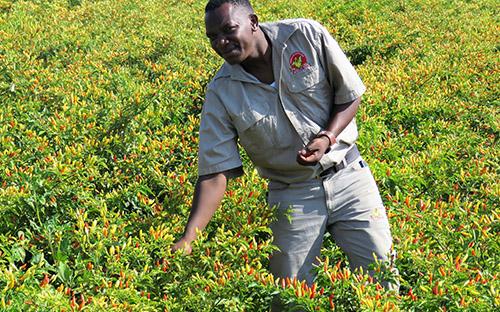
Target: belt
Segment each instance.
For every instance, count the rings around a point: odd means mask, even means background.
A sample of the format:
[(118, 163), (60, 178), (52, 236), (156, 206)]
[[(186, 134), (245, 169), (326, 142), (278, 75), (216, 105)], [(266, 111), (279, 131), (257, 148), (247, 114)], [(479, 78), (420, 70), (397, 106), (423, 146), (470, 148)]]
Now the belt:
[(360, 155), (359, 151), (356, 145), (354, 145), (347, 153), (344, 158), (340, 163), (336, 164), (320, 173), (318, 177), (320, 178), (324, 178), (330, 175), (338, 172), (346, 167), (360, 156)]

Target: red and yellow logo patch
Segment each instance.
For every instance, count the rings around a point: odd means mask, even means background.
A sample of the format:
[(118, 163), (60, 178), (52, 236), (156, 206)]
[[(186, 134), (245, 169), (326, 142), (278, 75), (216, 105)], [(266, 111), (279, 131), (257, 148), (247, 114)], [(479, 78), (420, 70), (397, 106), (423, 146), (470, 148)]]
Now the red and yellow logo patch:
[(290, 68), (293, 74), (295, 74), (306, 69), (310, 66), (307, 62), (307, 59), (304, 53), (300, 52), (296, 52), (291, 55), (291, 56), (289, 60)]

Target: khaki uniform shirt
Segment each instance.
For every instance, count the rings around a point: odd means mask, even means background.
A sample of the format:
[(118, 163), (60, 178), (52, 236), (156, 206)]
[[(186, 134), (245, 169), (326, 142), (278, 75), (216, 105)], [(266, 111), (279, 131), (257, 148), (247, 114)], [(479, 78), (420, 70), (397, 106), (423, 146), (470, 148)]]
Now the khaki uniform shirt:
[(224, 171), (242, 166), (238, 148), (238, 140), (247, 153), (262, 177), (286, 183), (305, 181), (316, 176), (322, 171), (342, 161), (350, 147), (355, 143), (358, 135), (355, 119), (351, 122), (337, 138), (337, 142), (316, 166), (303, 166), (297, 163), (296, 158), (297, 152), (307, 144), (318, 132), (326, 127), (330, 118), (333, 105), (346, 103), (354, 100), (362, 95), (366, 89), (353, 67), (337, 43), (323, 26), (313, 20), (297, 19), (270, 23), (266, 23), (259, 25), (272, 43), (273, 67), (276, 87), (261, 82), (238, 65), (224, 64), (207, 87), (206, 96), (201, 115), (198, 172), (200, 176)]

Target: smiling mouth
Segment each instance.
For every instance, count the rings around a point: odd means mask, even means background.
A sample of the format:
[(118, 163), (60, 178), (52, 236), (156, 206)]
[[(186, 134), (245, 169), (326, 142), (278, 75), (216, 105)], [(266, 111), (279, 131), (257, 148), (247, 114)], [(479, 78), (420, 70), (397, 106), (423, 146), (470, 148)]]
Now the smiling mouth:
[(236, 48), (229, 49), (225, 51), (222, 52), (222, 56), (224, 57), (233, 56), (239, 53), (239, 50), (235, 47)]

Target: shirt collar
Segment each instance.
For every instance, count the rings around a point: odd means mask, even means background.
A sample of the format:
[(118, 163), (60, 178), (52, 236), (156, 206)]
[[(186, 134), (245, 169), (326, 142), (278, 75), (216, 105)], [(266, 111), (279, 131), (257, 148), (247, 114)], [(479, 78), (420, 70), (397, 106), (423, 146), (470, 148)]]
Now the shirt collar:
[[(259, 24), (262, 31), (267, 35), (271, 42), (275, 51), (281, 54), (282, 50), (285, 46), (285, 43), (297, 29), (297, 27), (293, 19), (288, 21), (274, 22), (270, 22)], [(232, 80), (236, 80), (253, 83), (261, 83), (256, 78), (244, 70), (242, 66), (238, 64), (234, 65), (225, 62), (215, 77), (216, 78), (227, 77), (229, 76)]]
[(288, 20), (290, 21), (272, 22), (264, 23), (260, 24), (260, 27), (273, 43), (276, 48), (282, 47), (292, 34), (297, 30), (297, 26), (293, 22), (293, 20)]

